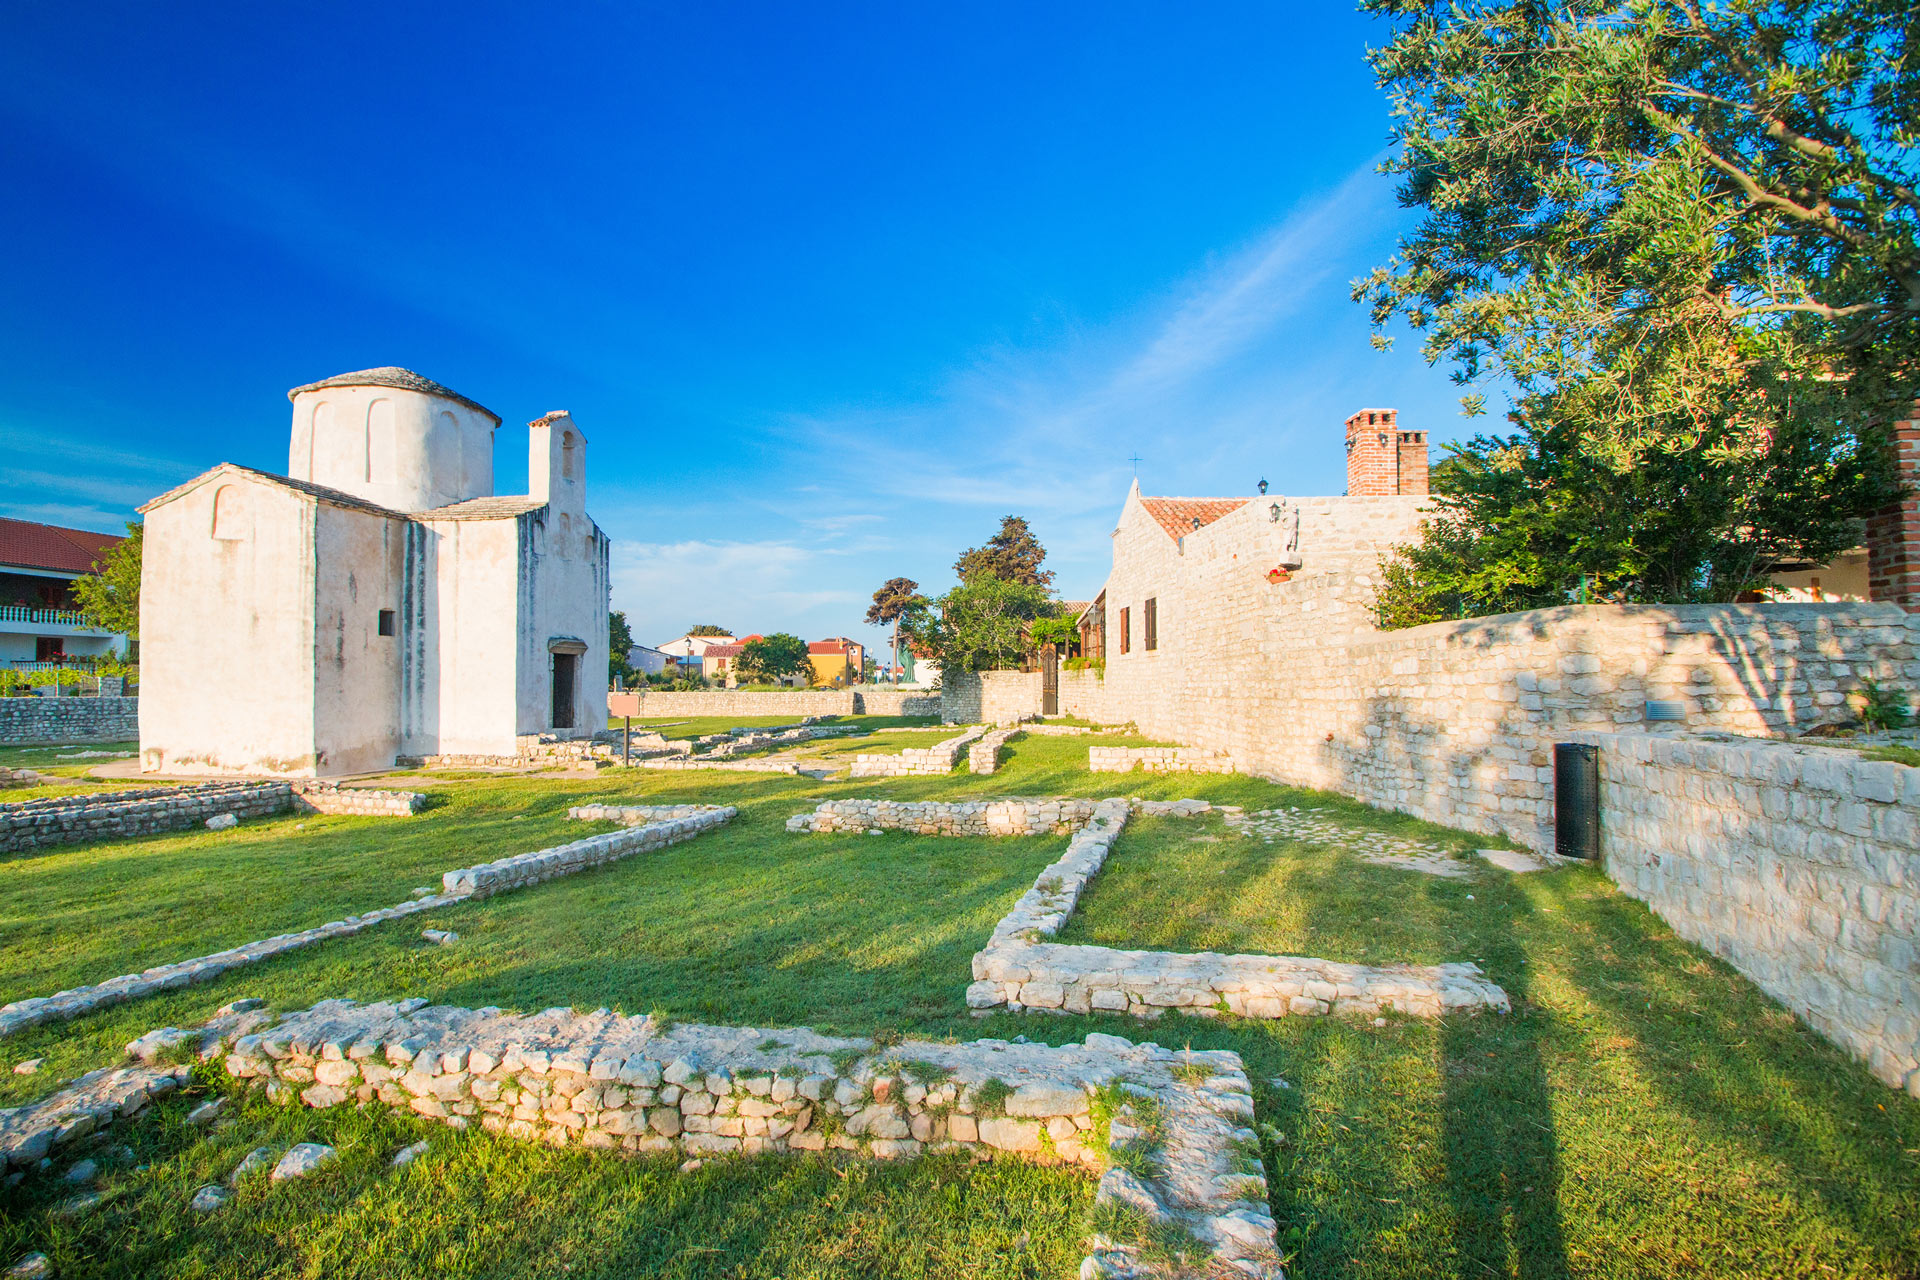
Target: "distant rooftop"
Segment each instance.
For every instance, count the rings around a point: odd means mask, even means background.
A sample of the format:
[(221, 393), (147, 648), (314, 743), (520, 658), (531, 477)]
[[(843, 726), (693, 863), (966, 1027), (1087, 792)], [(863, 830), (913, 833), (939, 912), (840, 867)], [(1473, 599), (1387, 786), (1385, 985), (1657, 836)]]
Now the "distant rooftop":
[(497, 427), (502, 420), (499, 415), (473, 400), (410, 370), (395, 366), (386, 366), (346, 373), (294, 388), (287, 393), (290, 401), (301, 393), (335, 387), (352, 387), (375, 386), (408, 390), (452, 400), (491, 418)]
[(82, 574), (91, 572), (96, 561), (124, 539), (119, 536), (0, 517), (0, 565)]

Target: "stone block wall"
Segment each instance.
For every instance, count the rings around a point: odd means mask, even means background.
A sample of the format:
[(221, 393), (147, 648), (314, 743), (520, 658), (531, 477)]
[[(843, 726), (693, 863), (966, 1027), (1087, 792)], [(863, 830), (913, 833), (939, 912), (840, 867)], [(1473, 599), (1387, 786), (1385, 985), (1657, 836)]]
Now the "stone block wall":
[(922, 835), (959, 836), (997, 836), (1067, 834), (1078, 830), (1092, 818), (1097, 802), (1089, 799), (1015, 798), (994, 801), (918, 802), (875, 800), (848, 800), (824, 801), (812, 812), (795, 815), (786, 823), (789, 832), (810, 832), (903, 830)]
[(138, 697), (0, 697), (0, 745), (63, 745), (137, 741), (139, 737)]
[(183, 787), (152, 787), (125, 791), (58, 796), (0, 806), (0, 852), (17, 852), (66, 844), (174, 832), (202, 825), (209, 818), (226, 813), (242, 820), (285, 812), (293, 805), (292, 788), (285, 782), (250, 783), (217, 782)]
[(1608, 874), (1629, 894), (1646, 902), (1682, 936), (1723, 958), (1824, 1035), (1864, 1059), (1879, 1079), (1920, 1098), (1920, 768), (1862, 760), (1852, 752), (1760, 742), (1716, 741), (1623, 732), (1570, 735), (1600, 747), (1602, 849)]
[(1205, 748), (1131, 748), (1089, 747), (1088, 771), (1125, 773), (1140, 770), (1151, 773), (1181, 772), (1198, 773), (1231, 773), (1236, 770), (1231, 756)]
[(446, 894), (481, 897), (525, 886), (684, 841), (730, 821), (738, 811), (733, 806), (723, 806), (585, 839), (447, 872), (441, 877)]
[(960, 672), (943, 676), (940, 715), (946, 723), (1006, 725), (1037, 717), (1041, 713), (1042, 676), (1040, 672), (1006, 671)]
[(1148, 670), (1111, 661), (1104, 681), (1079, 673), (1062, 683), (1062, 711), (1109, 723), (1133, 721), (1145, 735), (1228, 752), (1241, 771), (1340, 793), (1456, 827), (1502, 833), (1538, 849), (1551, 847), (1551, 745), (1577, 731), (1640, 728), (1650, 699), (1679, 703), (1687, 719), (1674, 731), (1712, 729), (1762, 737), (1800, 730), (1845, 715), (1847, 696), (1867, 676), (1908, 686), (1920, 680), (1920, 619), (1888, 604), (1832, 604), (1571, 606), (1383, 632), (1372, 630), (1354, 603), (1360, 585), (1335, 574), (1236, 592), (1237, 576), (1227, 572), (1209, 589), (1181, 597), (1211, 620), (1204, 655)]
[(293, 788), (293, 807), (295, 811), (335, 815), (400, 817), (416, 815), (426, 806), (427, 795), (419, 792), (342, 787), (323, 783), (294, 783)]
[(644, 691), (640, 700), (640, 718), (654, 719), (672, 716), (703, 717), (744, 717), (789, 716), (797, 720), (809, 716), (851, 715), (856, 713), (856, 694), (848, 689), (796, 690), (750, 691), (728, 690)]
[(860, 688), (853, 691), (856, 701), (856, 713), (868, 715), (911, 716), (938, 716), (941, 712), (941, 694), (935, 691), (891, 688)]
[(970, 745), (989, 731), (983, 726), (975, 726), (958, 735), (926, 748), (908, 748), (896, 754), (857, 754), (851, 768), (850, 777), (877, 777), (926, 775), (943, 776), (949, 773), (960, 756)]

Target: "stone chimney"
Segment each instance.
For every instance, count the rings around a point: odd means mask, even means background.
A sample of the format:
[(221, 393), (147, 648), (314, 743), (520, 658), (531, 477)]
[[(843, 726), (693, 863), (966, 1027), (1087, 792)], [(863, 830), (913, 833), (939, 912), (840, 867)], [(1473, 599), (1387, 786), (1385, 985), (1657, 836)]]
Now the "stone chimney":
[(1900, 500), (1868, 517), (1866, 538), (1869, 555), (1869, 599), (1899, 604), (1910, 612), (1920, 613), (1920, 402), (1910, 410), (1915, 416), (1892, 424), (1891, 433), (1897, 477), (1907, 490)]
[(1428, 450), (1425, 432), (1398, 429), (1396, 409), (1361, 409), (1346, 419), (1347, 496), (1381, 496), (1424, 495), (1428, 493)]

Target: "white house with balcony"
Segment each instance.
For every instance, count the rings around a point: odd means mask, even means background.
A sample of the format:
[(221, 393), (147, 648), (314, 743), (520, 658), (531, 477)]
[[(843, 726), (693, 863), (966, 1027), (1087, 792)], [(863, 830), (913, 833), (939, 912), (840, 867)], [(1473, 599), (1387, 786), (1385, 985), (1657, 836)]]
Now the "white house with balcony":
[(281, 476), (226, 462), (146, 504), (142, 588), (141, 763), (147, 772), (331, 775), (392, 767), (397, 757), (516, 756), (539, 737), (584, 738), (605, 727), (608, 665), (608, 540), (584, 509), (586, 438), (565, 411), (551, 412), (529, 423), (529, 493), (494, 494), (493, 450), (498, 414), (406, 369), (387, 367), (344, 374), (293, 390), (288, 472)]
[(0, 517), (0, 665), (23, 670), (76, 657), (85, 658), (126, 653), (129, 637), (88, 625), (76, 608), (70, 587), (75, 579), (93, 572), (95, 564), (122, 540), (120, 536)]

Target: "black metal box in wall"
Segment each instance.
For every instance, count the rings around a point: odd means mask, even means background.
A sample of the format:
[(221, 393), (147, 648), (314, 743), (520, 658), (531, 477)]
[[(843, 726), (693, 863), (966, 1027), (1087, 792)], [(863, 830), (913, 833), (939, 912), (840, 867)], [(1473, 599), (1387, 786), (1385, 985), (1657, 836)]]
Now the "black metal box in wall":
[(1595, 745), (1576, 743), (1557, 743), (1554, 748), (1556, 852), (1563, 856), (1594, 860), (1600, 858), (1600, 827), (1598, 749)]

